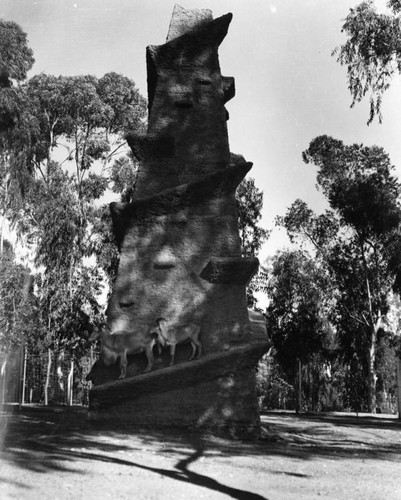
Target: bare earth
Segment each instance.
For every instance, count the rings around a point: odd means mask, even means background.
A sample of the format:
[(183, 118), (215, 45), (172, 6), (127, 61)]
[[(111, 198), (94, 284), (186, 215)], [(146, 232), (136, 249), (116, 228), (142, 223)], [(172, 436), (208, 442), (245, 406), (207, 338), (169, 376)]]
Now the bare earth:
[(289, 413), (271, 412), (262, 416), (263, 429), (262, 438), (255, 442), (229, 441), (188, 432), (168, 430), (114, 431), (94, 426), (86, 421), (86, 411), (81, 408), (73, 408), (7, 407), (0, 413), (3, 438), (0, 468), (0, 499), (35, 499), (158, 499), (273, 499), (296, 500), (330, 499), (401, 500), (401, 421), (392, 416), (356, 416), (352, 414), (296, 415)]

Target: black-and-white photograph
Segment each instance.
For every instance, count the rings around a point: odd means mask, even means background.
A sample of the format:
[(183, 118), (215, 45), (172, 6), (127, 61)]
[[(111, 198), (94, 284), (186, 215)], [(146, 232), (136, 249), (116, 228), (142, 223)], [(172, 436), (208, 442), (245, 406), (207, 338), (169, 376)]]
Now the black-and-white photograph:
[(133, 0), (0, 0), (0, 498), (22, 500), (117, 499), (358, 500), (400, 500), (401, 491), (401, 0)]

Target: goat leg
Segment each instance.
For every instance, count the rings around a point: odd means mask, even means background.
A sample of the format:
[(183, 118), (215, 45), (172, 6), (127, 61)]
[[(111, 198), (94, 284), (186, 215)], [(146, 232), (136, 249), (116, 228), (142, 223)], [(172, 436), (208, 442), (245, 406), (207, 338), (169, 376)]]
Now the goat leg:
[(171, 367), (174, 363), (175, 356), (175, 352), (176, 344), (171, 344), (170, 349), (171, 360), (170, 361), (170, 365)]
[(127, 356), (125, 351), (122, 355), (121, 353), (120, 362), (120, 370), (121, 368), (119, 379), (123, 379), (126, 378), (127, 362)]

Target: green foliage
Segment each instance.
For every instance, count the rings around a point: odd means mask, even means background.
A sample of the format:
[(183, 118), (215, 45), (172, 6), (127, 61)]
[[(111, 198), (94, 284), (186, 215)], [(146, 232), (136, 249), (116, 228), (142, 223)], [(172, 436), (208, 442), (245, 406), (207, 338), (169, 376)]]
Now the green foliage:
[(30, 287), (31, 277), (28, 270), (23, 266), (15, 262), (15, 257), (11, 246), (8, 241), (5, 241), (3, 251), (0, 258), (0, 351), (4, 353), (21, 346), (25, 342), (32, 343), (36, 337), (40, 337), (42, 331), (40, 320), (38, 317), (38, 305), (31, 293)]
[[(294, 204), (297, 209), (292, 221), (290, 216), (295, 212), (292, 207), (283, 221), (291, 234), (306, 235), (317, 249), (331, 252), (330, 266), (350, 271), (350, 265), (361, 272), (357, 279), (363, 281), (370, 280), (370, 287), (383, 287), (385, 296), (398, 277), (399, 269), (393, 257), (393, 251), (401, 242), (398, 228), (401, 221), (401, 213), (399, 201), (400, 185), (394, 174), (394, 168), (388, 156), (382, 148), (359, 145), (346, 146), (342, 142), (326, 136), (322, 136), (313, 140), (303, 155), (305, 163), (312, 163), (318, 167), (317, 181), (328, 201), (332, 210), (321, 216), (316, 216), (303, 206), (303, 214), (308, 213), (297, 227), (297, 215), (300, 202)], [(380, 295), (378, 288), (375, 292)], [(318, 224), (319, 220), (325, 224)]]
[(108, 131), (111, 133), (118, 133), (129, 130), (139, 132), (144, 131), (144, 120), (146, 113), (146, 102), (133, 84), (131, 80), (114, 72), (110, 72), (99, 79), (97, 87), (97, 92), (104, 103), (108, 106), (111, 111), (108, 123)]
[[(262, 245), (269, 237), (270, 231), (258, 226), (262, 216), (263, 200), (263, 192), (258, 189), (253, 178), (245, 178), (239, 185), (236, 192), (236, 199), (238, 211), (238, 225), (241, 243), (242, 256), (253, 257), (257, 255)], [(258, 291), (266, 291), (266, 286), (267, 274), (261, 269), (258, 274), (254, 276), (247, 288), (247, 297), (248, 307), (256, 307), (256, 299), (254, 293)]]
[(400, 0), (390, 0), (387, 2), (387, 6), (391, 9), (392, 9), (395, 14), (400, 13), (401, 11), (401, 4)]
[[(19, 142), (21, 139), (20, 134), (14, 134), (16, 125), (22, 122), (23, 109), (25, 102), (23, 98), (23, 94), (18, 87), (13, 86), (13, 81), (20, 82), (26, 78), (27, 73), (34, 63), (33, 53), (27, 44), (27, 38), (25, 32), (15, 22), (0, 19), (0, 162), (3, 168), (5, 157), (8, 157), (5, 153), (10, 144)], [(4, 171), (1, 172), (2, 191), (8, 191), (6, 196), (8, 208), (10, 208), (10, 204), (9, 188), (13, 180), (17, 179), (20, 186), (23, 186), (23, 179), (18, 179), (18, 175), (10, 176), (4, 175)], [(4, 216), (8, 209), (2, 209), (2, 215)], [(17, 165), (15, 158), (9, 158)], [(18, 169), (16, 174), (21, 174), (20, 169)]]
[(247, 297), (247, 303), (248, 307), (260, 311), (258, 312), (264, 313), (264, 311), (258, 307), (258, 300), (255, 295), (256, 292), (263, 292), (264, 294), (268, 294), (268, 271), (264, 266), (260, 266), (258, 271), (252, 278), (246, 289)]
[(95, 209), (90, 206), (94, 199), (88, 195), (87, 200), (78, 198), (74, 179), (60, 168), (59, 164), (51, 163), (51, 174), (46, 182), (42, 179), (33, 180), (25, 202), (24, 216), (18, 220), (20, 231), (26, 235), (35, 248), (35, 259), (37, 267), (43, 270), (36, 283), (42, 324), (46, 326), (46, 333), (41, 340), (44, 349), (49, 346), (66, 347), (77, 349), (85, 347), (90, 322), (100, 315), (97, 299), (100, 293), (101, 278), (96, 267), (85, 264), (85, 257), (90, 256), (92, 252), (89, 239), (91, 223)]
[[(392, 395), (395, 399), (397, 392), (396, 369), (397, 352), (396, 349), (398, 338), (394, 334), (394, 333), (388, 330), (381, 329), (378, 334), (376, 359), (377, 373), (377, 387), (378, 395)], [(390, 407), (385, 409), (389, 411)], [(377, 399), (385, 399), (380, 397)], [(378, 405), (380, 405), (380, 400)]]
[(19, 118), (20, 106), (19, 91), (13, 88), (0, 88), (0, 146), (3, 147), (4, 142), (7, 137), (6, 133), (10, 131), (16, 122)]
[(294, 409), (295, 391), (293, 385), (286, 380), (286, 376), (283, 371), (280, 365), (277, 361), (274, 354), (265, 356), (259, 361), (256, 377), (256, 383), (257, 393), (260, 403), (261, 409), (265, 410), (276, 409)]
[(289, 238), (292, 243), (296, 243), (302, 246), (305, 241), (313, 247), (320, 254), (325, 253), (335, 240), (340, 228), (340, 224), (334, 212), (327, 210), (322, 214), (316, 216), (303, 200), (297, 199), (289, 208), (284, 216), (279, 216), (275, 219), (277, 224), (286, 228)]
[[(323, 354), (313, 353), (307, 363), (302, 365), (301, 373), (302, 411), (341, 411), (354, 409), (350, 404), (346, 388), (346, 367), (336, 359), (329, 360)], [(265, 410), (277, 409), (294, 410), (298, 407), (297, 393), (298, 389), (298, 375), (290, 374), (283, 368), (277, 357), (277, 353), (274, 349), (269, 355), (265, 355), (259, 362), (256, 378), (257, 393), (259, 397), (260, 407)]]
[(76, 354), (87, 352), (88, 338), (95, 322), (99, 322), (103, 318), (97, 299), (101, 286), (101, 280), (98, 272), (89, 266), (80, 265), (75, 268), (72, 276), (67, 280), (59, 277), (56, 272), (47, 273), (38, 284), (40, 291), (39, 303), (43, 323), (46, 324), (46, 336), (44, 340), (44, 346), (53, 348), (57, 350), (64, 349), (74, 350)]
[(401, 71), (401, 21), (398, 15), (401, 10), (399, 0), (389, 0), (388, 5), (393, 11), (393, 15), (381, 14), (377, 13), (373, 0), (367, 0), (350, 10), (341, 30), (347, 35), (347, 41), (333, 51), (333, 55), (337, 55), (337, 62), (347, 67), (348, 85), (353, 100), (351, 106), (361, 101), (369, 92), (370, 96), (370, 114), (368, 123), (372, 122), (376, 115), (382, 121), (381, 108), (383, 94), (389, 87), (394, 74)]
[(331, 285), (328, 274), (324, 268), (300, 251), (283, 251), (276, 254), (271, 261), (268, 286), (268, 291), (270, 302), (266, 312), (268, 330), (276, 350), (278, 360), (290, 379), (295, 376), (296, 362), (298, 358), (304, 363), (308, 362), (314, 354), (333, 349), (333, 330), (329, 320), (333, 303)]
[(102, 206), (97, 209), (96, 216), (93, 221), (93, 225), (90, 243), (92, 251), (96, 256), (98, 264), (105, 274), (107, 278), (109, 287), (109, 297), (116, 278), (119, 260), (119, 254), (117, 244), (112, 229), (112, 223), (110, 211), (107, 206)]
[(133, 201), (134, 192), (136, 183), (138, 164), (133, 158), (132, 155), (127, 155), (116, 159), (112, 165), (110, 174), (110, 178), (113, 184), (112, 190), (117, 193), (121, 193), (121, 201), (127, 203)]
[(392, 288), (400, 282), (400, 264), (394, 257), (394, 249), (401, 246), (399, 227), (401, 219), (401, 212), (399, 203), (400, 185), (393, 174), (393, 168), (387, 155), (381, 148), (358, 145), (346, 146), (340, 141), (322, 135), (312, 141), (309, 148), (303, 154), (304, 161), (318, 166), (317, 183), (332, 208), (318, 217), (301, 200), (297, 200), (279, 221), (287, 230), (293, 241), (306, 241), (329, 274), (335, 292), (336, 306), (332, 319), (337, 330), (339, 347), (344, 360), (350, 367), (347, 375), (348, 395), (357, 387), (358, 401), (350, 397), (354, 406), (367, 407), (374, 412), (377, 374), (376, 351), (379, 345), (378, 331), (386, 324), (387, 298)]
[[(3, 137), (3, 148), (7, 149), (7, 153), (19, 158), (20, 169), (33, 173), (37, 172), (45, 179), (50, 173), (49, 169), (54, 147), (62, 148), (66, 153), (63, 163), (74, 167), (78, 184), (82, 182), (89, 168), (100, 160), (106, 165), (125, 143), (123, 136), (130, 128), (141, 130), (146, 112), (146, 106), (133, 81), (111, 72), (100, 79), (87, 75), (72, 77), (55, 76), (43, 74), (36, 75), (19, 89), (6, 89), (0, 93), (0, 113), (4, 118), (2, 122), (8, 135)], [(109, 88), (104, 84), (110, 79), (119, 86), (115, 92), (104, 92)]]
[(19, 25), (12, 21), (6, 21), (0, 18), (0, 87), (10, 87), (12, 84), (12, 80), (21, 81), (25, 79), (29, 70), (32, 66), (34, 62), (33, 52), (29, 47), (27, 43), (27, 38), (26, 34)]
[[(80, 186), (80, 197), (82, 201), (92, 205), (94, 200), (98, 200), (105, 194), (107, 187), (108, 189), (109, 180), (106, 176), (98, 174), (94, 172), (89, 172), (86, 178), (83, 179)], [(93, 216), (93, 207), (88, 207), (90, 210)]]
[(303, 158), (306, 163), (311, 163), (318, 167), (317, 182), (319, 187), (328, 200), (331, 208), (339, 214), (343, 223), (353, 228), (363, 237), (372, 237), (388, 233), (397, 228), (400, 223), (400, 212), (398, 200), (400, 185), (393, 174), (394, 169), (387, 154), (383, 149), (376, 146), (368, 147), (355, 144), (347, 146), (340, 141), (327, 136), (319, 136), (312, 141), (308, 149), (303, 154)]
[[(1, 174), (0, 199), (1, 215), (13, 223), (20, 237), (34, 249), (38, 273), (36, 285), (43, 334), (37, 334), (37, 341), (45, 348), (84, 350), (91, 325), (102, 317), (98, 301), (106, 277), (112, 280), (118, 261), (117, 251), (110, 230), (110, 218), (96, 203), (110, 187), (115, 190), (124, 188), (123, 196), (131, 197), (137, 166), (130, 160), (124, 161), (120, 173), (118, 162), (110, 168), (109, 163), (117, 155), (123, 159), (126, 147), (124, 135), (128, 130), (143, 130), (146, 104), (132, 80), (115, 73), (109, 73), (100, 79), (90, 75), (69, 77), (41, 74), (35, 76), (17, 89), (7, 88), (0, 91), (0, 111), (8, 120), (0, 133), (0, 164)], [(60, 160), (64, 151), (66, 156)]]
[(263, 207), (263, 192), (258, 189), (253, 178), (249, 178), (242, 181), (238, 187), (236, 193), (236, 197), (238, 209), (238, 217), (239, 229), (242, 247), (242, 256), (256, 256), (263, 243), (269, 236), (269, 232), (258, 225), (262, 216), (261, 211)]

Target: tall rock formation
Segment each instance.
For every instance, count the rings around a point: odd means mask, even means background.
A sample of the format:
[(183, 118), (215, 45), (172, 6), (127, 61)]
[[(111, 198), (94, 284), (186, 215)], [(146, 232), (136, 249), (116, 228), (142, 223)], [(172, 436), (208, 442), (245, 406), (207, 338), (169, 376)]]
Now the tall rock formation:
[(142, 366), (140, 357), (134, 357), (128, 367), (128, 379), (116, 382), (106, 381), (114, 376), (114, 371), (100, 370), (90, 397), (90, 416), (97, 419), (119, 418), (135, 424), (150, 423), (168, 425), (202, 425), (237, 436), (253, 435), (258, 432), (259, 420), (256, 401), (254, 367), (268, 346), (267, 335), (253, 335), (246, 302), (246, 286), (258, 267), (258, 259), (241, 257), (235, 190), (252, 165), (238, 155), (230, 154), (227, 130), (228, 114), (224, 104), (235, 95), (234, 78), (221, 76), (217, 49), (225, 37), (232, 18), (231, 13), (214, 20), (209, 10), (186, 10), (176, 5), (165, 45), (147, 47), (149, 120), (147, 134), (129, 135), (126, 140), (141, 163), (132, 204), (111, 204), (113, 224), (121, 255), (117, 279), (108, 309), (107, 323), (113, 333), (123, 330), (139, 336), (155, 326), (157, 317), (165, 317), (171, 326), (195, 323), (201, 326), (202, 358), (198, 361), (184, 362), (188, 353), (186, 345), (177, 347), (177, 365), (166, 368), (167, 358), (161, 359), (150, 374), (138, 375)]

